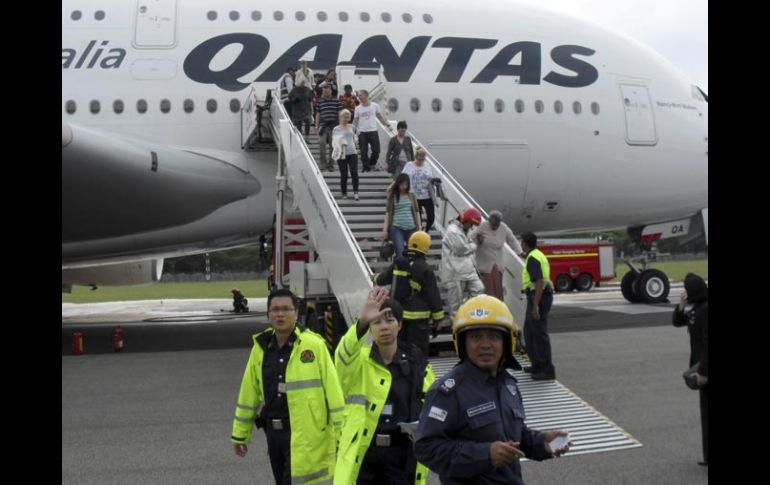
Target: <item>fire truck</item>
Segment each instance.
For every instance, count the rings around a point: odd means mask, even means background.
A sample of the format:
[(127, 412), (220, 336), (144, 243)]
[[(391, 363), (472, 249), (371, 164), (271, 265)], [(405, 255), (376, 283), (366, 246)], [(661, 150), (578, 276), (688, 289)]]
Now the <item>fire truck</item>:
[(538, 247), (546, 256), (550, 265), (550, 277), (556, 291), (562, 292), (575, 290), (582, 291), (589, 291), (594, 285), (599, 286), (601, 282), (609, 281), (615, 278), (615, 247), (612, 242), (589, 239), (543, 239), (538, 241)]

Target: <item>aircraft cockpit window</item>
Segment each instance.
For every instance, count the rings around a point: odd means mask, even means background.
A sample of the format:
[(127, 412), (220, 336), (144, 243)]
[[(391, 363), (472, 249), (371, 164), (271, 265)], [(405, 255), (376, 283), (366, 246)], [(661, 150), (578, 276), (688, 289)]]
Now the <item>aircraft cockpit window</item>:
[(230, 102), (230, 108), (231, 112), (235, 113), (239, 112), (240, 108), (241, 108), (240, 101), (237, 99), (233, 98)]
[(142, 114), (146, 113), (148, 106), (147, 101), (143, 99), (141, 99), (137, 101), (137, 111), (141, 114)]
[(402, 18), (405, 23), (411, 23), (413, 19), (411, 14), (407, 13), (403, 13), (405, 14), (402, 14)]
[(440, 112), (442, 108), (442, 103), (440, 99), (435, 97), (432, 101), (432, 110), (435, 112)]
[(476, 99), (474, 102), (474, 110), (478, 113), (479, 113), (483, 112), (484, 108), (484, 101), (481, 99)]
[(573, 104), (573, 112), (576, 114), (581, 114), (582, 110), (582, 106), (580, 102), (579, 101), (575, 101)]
[(544, 109), (544, 104), (542, 100), (537, 100), (534, 105), (536, 113), (539, 113), (537, 114), (543, 113)]
[(262, 16), (261, 12), (259, 11), (253, 11), (251, 15), (252, 20), (257, 21), (261, 20)]
[(160, 109), (162, 113), (169, 113), (169, 112), (171, 108), (171, 104), (169, 100), (167, 99), (163, 99), (160, 103)]
[(99, 10), (95, 12), (94, 16), (97, 21), (100, 21), (104, 19), (105, 17), (105, 12), (101, 10)]
[(188, 98), (184, 100), (183, 105), (183, 110), (188, 114), (193, 112), (194, 108), (194, 104), (193, 100)]
[(388, 109), (390, 113), (395, 113), (398, 111), (399, 105), (398, 100), (395, 98), (389, 98), (388, 101)]
[(319, 21), (325, 21), (327, 20), (327, 16), (326, 12), (320, 11), (317, 13), (317, 17)]
[(555, 113), (560, 114), (563, 112), (563, 103), (560, 101), (555, 101), (554, 104), (554, 109)]
[(505, 105), (503, 100), (501, 99), (497, 99), (495, 102), (495, 108), (496, 112), (501, 113), (504, 111)]
[(591, 105), (591, 110), (594, 115), (599, 115), (600, 111), (600, 107), (598, 103), (597, 102), (593, 102)]
[(306, 14), (302, 11), (297, 11), (296, 13), (295, 11), (295, 16), (296, 20), (300, 21), (304, 21), (306, 18)]
[(349, 16), (347, 12), (339, 12), (339, 17), (340, 21), (345, 22), (346, 22), (349, 20)]
[(453, 101), (453, 110), (458, 113), (462, 111), (463, 109), (463, 103), (462, 99), (456, 97)]
[(282, 21), (284, 17), (284, 15), (282, 11), (275, 11), (273, 15), (274, 19), (277, 21)]
[(412, 98), (410, 102), (410, 108), (412, 112), (418, 112), (420, 109), (420, 102), (418, 98)]
[(90, 110), (92, 114), (98, 114), (100, 111), (100, 102), (96, 100), (92, 100), (90, 103)]
[(363, 11), (360, 15), (360, 17), (361, 21), (365, 22), (369, 22), (370, 18), (370, 16), (368, 13), (364, 12)]
[(708, 102), (708, 98), (706, 94), (698, 87), (694, 85), (691, 86), (692, 90), (692, 97), (695, 99), (699, 101)]
[(124, 102), (121, 100), (115, 100), (113, 104), (113, 109), (116, 114), (121, 114), (124, 110)]
[(231, 11), (230, 10), (229, 15), (230, 20), (235, 21), (237, 21), (240, 17), (240, 15), (238, 11)]
[(382, 13), (381, 16), (382, 20), (387, 23), (391, 22), (392, 19), (391, 14), (387, 13)]
[(215, 113), (217, 109), (217, 104), (216, 100), (210, 98), (207, 102), (207, 108), (208, 112), (213, 113)]
[(424, 22), (428, 24), (431, 24), (433, 21), (433, 19), (431, 15), (429, 14), (424, 14), (423, 17)]
[(525, 105), (523, 100), (516, 100), (515, 105), (515, 109), (517, 113), (523, 113), (525, 109)]
[(82, 17), (82, 12), (78, 10), (76, 10), (71, 13), (71, 19), (76, 21), (81, 19)]
[(76, 102), (73, 100), (68, 100), (65, 105), (65, 109), (68, 114), (74, 114), (76, 111)]
[(208, 20), (213, 21), (217, 19), (217, 12), (212, 10), (207, 13), (207, 16)]

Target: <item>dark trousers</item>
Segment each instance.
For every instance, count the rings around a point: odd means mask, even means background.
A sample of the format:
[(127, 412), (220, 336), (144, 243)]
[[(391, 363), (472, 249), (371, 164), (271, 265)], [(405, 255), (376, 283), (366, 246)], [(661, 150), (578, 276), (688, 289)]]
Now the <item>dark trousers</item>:
[(352, 178), (353, 192), (358, 193), (359, 182), (358, 175), (358, 162), (356, 153), (351, 155), (347, 155), (344, 159), (337, 160), (341, 175), (341, 190), (343, 195), (347, 195), (347, 188), (348, 170), (349, 168)]
[(540, 319), (535, 321), (532, 316), (532, 306), (534, 295), (534, 291), (527, 299), (527, 304), (524, 330), (527, 353), (532, 363), (533, 373), (544, 373), (552, 375), (556, 373), (552, 361), (552, 356), (550, 340), (547, 330), (547, 320), (553, 301), (553, 294), (550, 292), (543, 292), (539, 306)]
[[(380, 149), (379, 135), (377, 131), (372, 132), (359, 132), (359, 147), (362, 161), (363, 171), (368, 171), (376, 165)], [(371, 145), (371, 155), (369, 155), (368, 148)]]
[(429, 356), (429, 340), (431, 331), (429, 323), (430, 319), (425, 319), (413, 320), (404, 318), (402, 326), (398, 336), (401, 340), (416, 346), (422, 351), (425, 356)]
[(287, 101), (283, 103), (285, 109), (290, 119), (292, 119), (292, 103), (289, 101)]
[(302, 125), (304, 124), (305, 127), (304, 132), (305, 136), (309, 136), (311, 120), (310, 114), (305, 117), (300, 117), (295, 119), (294, 123), (298, 130), (298, 131), (302, 131)]
[(420, 210), (425, 209), (426, 219), (425, 232), (429, 232), (434, 222), (435, 218), (435, 207), (432, 198), (426, 199), (418, 199), (418, 203)]
[(290, 442), (291, 432), (289, 429), (279, 430), (272, 430), (265, 427), (269, 457), (274, 478), (276, 485), (291, 485), (290, 452)]
[(406, 485), (414, 482), (414, 478), (415, 466), (405, 466), (410, 462), (415, 464), (415, 460), (408, 460), (412, 448), (408, 445), (385, 447), (378, 447), (373, 444), (368, 448), (359, 472), (357, 485)]
[(704, 462), (708, 462), (708, 391), (709, 385), (708, 384), (699, 390), (700, 398), (700, 407), (701, 423), (702, 435), (703, 457)]

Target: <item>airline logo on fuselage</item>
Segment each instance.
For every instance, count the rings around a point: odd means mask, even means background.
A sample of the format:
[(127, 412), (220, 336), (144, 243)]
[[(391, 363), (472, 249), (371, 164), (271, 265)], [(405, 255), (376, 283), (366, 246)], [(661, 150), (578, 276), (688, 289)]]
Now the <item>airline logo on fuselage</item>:
[[(592, 48), (576, 45), (558, 45), (549, 51), (551, 60), (565, 71), (572, 71), (570, 75), (552, 71), (542, 74), (542, 46), (539, 42), (519, 41), (503, 46), (486, 66), (472, 78), (471, 83), (491, 83), (499, 77), (517, 77), (520, 85), (538, 85), (543, 82), (562, 87), (577, 88), (589, 86), (598, 79), (598, 71), (593, 65), (577, 56), (590, 57), (596, 52)], [(390, 82), (408, 82), (430, 44), (431, 49), (449, 49), (449, 54), (435, 79), (435, 83), (459, 83), (475, 51), (494, 48), (500, 41), (493, 39), (454, 37), (440, 37), (431, 42), (431, 36), (417, 36), (409, 40), (399, 54), (385, 34), (366, 38), (357, 48), (351, 59), (353, 63), (376, 62), (383, 66), (386, 80)], [(259, 67), (270, 53), (270, 42), (262, 35), (251, 33), (232, 33), (217, 36), (204, 41), (190, 51), (183, 63), (184, 72), (191, 80), (204, 84), (213, 84), (227, 91), (241, 91), (250, 85), (238, 80)], [(299, 40), (282, 54), (256, 78), (255, 82), (276, 82), (289, 66), (298, 67), (300, 59), (315, 48), (314, 59), (308, 62), (311, 69), (325, 69), (338, 63), (343, 38), (342, 34), (318, 34)], [(93, 50), (99, 41), (94, 40), (80, 53), (75, 49), (62, 49), (62, 69), (119, 68), (126, 56), (126, 49), (114, 48), (101, 57), (109, 42), (103, 40), (97, 50)], [(234, 44), (242, 46), (241, 52), (228, 66), (220, 70), (212, 70), (210, 66), (215, 57), (224, 49)], [(521, 62), (511, 65), (512, 60), (518, 56)]]

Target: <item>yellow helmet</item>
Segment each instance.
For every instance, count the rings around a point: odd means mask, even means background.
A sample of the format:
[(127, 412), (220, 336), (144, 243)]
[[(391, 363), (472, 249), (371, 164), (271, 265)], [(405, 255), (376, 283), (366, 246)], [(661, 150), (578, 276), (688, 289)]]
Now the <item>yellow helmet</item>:
[(410, 237), (408, 241), (407, 248), (408, 250), (412, 250), (424, 254), (422, 255), (427, 255), (431, 244), (431, 239), (427, 232), (421, 231), (415, 231)]
[(464, 359), (465, 350), (464, 345), (461, 341), (461, 336), (465, 331), (482, 328), (492, 328), (504, 331), (506, 335), (503, 358), (512, 366), (517, 369), (521, 368), (513, 356), (516, 345), (517, 326), (510, 311), (505, 303), (495, 297), (482, 294), (467, 300), (456, 312), (452, 329), (457, 355)]

